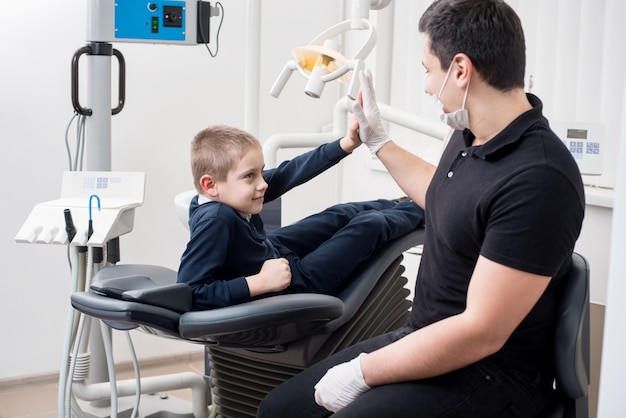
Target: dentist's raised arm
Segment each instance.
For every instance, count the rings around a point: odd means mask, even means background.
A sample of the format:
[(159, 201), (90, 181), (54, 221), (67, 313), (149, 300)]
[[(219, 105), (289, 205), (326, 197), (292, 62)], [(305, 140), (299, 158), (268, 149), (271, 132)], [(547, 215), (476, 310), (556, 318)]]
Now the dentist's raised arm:
[(377, 156), (402, 190), (416, 203), (426, 210), (425, 201), (426, 191), (434, 174), (436, 167), (399, 146), (390, 139), (384, 128), (376, 100), (370, 69), (359, 73), (361, 88), (359, 95), (353, 106), (353, 113), (359, 125), (358, 131), (361, 140), (369, 148), (371, 153)]

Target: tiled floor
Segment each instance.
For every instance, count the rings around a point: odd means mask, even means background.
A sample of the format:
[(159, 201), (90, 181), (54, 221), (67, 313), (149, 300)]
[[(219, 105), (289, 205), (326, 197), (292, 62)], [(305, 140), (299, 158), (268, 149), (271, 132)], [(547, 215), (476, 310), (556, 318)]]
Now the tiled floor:
[[(58, 381), (46, 383), (32, 384), (21, 384), (12, 388), (4, 387), (0, 392), (0, 418), (23, 418), (27, 417), (46, 418), (57, 418)], [(186, 360), (180, 361), (173, 360), (161, 365), (148, 364), (140, 367), (141, 376), (143, 377), (191, 371), (202, 375), (204, 370), (204, 362), (202, 356), (194, 356)], [(182, 389), (166, 393), (169, 396), (191, 401), (191, 390)], [(118, 372), (118, 379), (130, 379), (134, 378), (132, 370)]]

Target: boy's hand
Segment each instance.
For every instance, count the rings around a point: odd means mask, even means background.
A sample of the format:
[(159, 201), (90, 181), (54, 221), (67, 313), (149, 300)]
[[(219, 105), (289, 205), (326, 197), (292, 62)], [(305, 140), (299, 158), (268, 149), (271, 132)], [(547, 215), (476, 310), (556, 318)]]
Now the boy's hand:
[(258, 274), (246, 277), (251, 297), (267, 293), (280, 291), (285, 289), (291, 284), (291, 271), (288, 261), (284, 258), (274, 259), (266, 260)]
[(359, 137), (359, 125), (357, 120), (353, 116), (347, 135), (340, 140), (340, 145), (343, 150), (348, 153), (352, 152), (361, 145), (362, 145), (362, 141)]

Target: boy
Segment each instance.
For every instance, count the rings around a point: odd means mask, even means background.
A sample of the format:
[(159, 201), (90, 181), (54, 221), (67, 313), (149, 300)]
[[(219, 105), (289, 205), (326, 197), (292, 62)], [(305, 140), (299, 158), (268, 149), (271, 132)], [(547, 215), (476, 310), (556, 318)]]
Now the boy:
[(265, 171), (261, 145), (254, 136), (237, 128), (219, 125), (208, 128), (197, 134), (192, 143), (191, 162), (194, 181), (198, 194), (191, 202), (189, 216), (190, 240), (182, 257), (177, 281), (189, 284), (193, 291), (193, 310), (202, 310), (223, 307), (278, 293), (308, 292), (337, 294), (356, 267), (381, 245), (420, 226), (423, 220), (423, 211), (411, 201), (400, 202), (388, 200), (339, 204), (291, 225), (266, 234), (260, 214), (264, 202), (274, 200), (292, 188), (305, 182), (336, 164), (360, 145), (361, 141), (353, 134), (317, 148), (282, 164), (277, 168)]

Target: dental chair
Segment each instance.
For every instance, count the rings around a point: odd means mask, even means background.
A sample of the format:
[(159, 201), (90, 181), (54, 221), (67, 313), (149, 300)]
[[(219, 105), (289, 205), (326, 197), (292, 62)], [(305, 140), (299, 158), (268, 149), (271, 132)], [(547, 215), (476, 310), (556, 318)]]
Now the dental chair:
[(423, 229), (418, 229), (389, 243), (378, 251), (354, 273), (355, 278), (337, 297), (318, 294), (298, 294), (274, 296), (223, 308), (204, 311), (191, 311), (191, 289), (185, 284), (176, 284), (176, 272), (167, 268), (149, 265), (114, 265), (101, 270), (94, 278), (90, 291), (71, 294), (71, 305), (79, 311), (101, 320), (114, 329), (127, 330), (136, 328), (151, 334), (205, 344), (205, 377), (211, 389), (213, 406), (217, 416), (230, 418), (255, 417), (258, 406), (265, 395), (276, 386), (312, 364), (354, 343), (386, 332), (404, 325), (408, 319), (411, 302), (407, 299), (409, 292), (405, 287), (403, 252), (423, 242)]
[(589, 417), (588, 398), (588, 388), (590, 380), (590, 313), (589, 290), (589, 267), (586, 259), (575, 252), (572, 257), (572, 266), (565, 279), (558, 311), (559, 317), (556, 328), (554, 344), (555, 374), (555, 392), (551, 401), (538, 418), (585, 418)]

